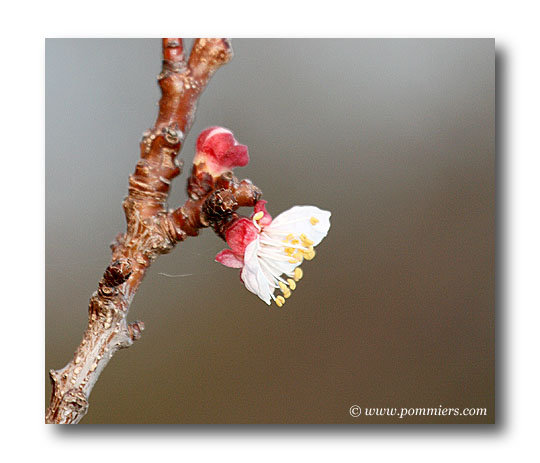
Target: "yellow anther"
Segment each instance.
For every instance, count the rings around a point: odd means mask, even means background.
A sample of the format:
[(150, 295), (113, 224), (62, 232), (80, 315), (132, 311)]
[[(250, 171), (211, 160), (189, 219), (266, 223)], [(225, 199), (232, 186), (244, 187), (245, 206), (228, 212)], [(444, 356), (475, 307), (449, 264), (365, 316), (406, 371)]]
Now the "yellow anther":
[(296, 245), (300, 243), (299, 240), (295, 239), (293, 239), (292, 241), (291, 239), (291, 244)]
[(310, 247), (306, 253), (304, 254), (304, 258), (307, 260), (312, 260), (315, 256), (315, 249), (314, 251), (313, 247)]
[(303, 275), (303, 271), (300, 267), (296, 267), (294, 271), (294, 279), (297, 283), (301, 278), (302, 280)]
[(278, 307), (282, 307), (285, 302), (285, 298), (282, 296), (277, 296), (275, 300), (276, 304)]
[(264, 217), (264, 212), (260, 211), (256, 213), (253, 217), (254, 220), (257, 221)]
[(310, 240), (305, 234), (301, 234), (300, 236), (300, 240), (301, 238), (303, 244), (307, 247), (310, 246), (314, 244), (314, 241)]
[(317, 224), (320, 221), (317, 218), (313, 217), (311, 217), (310, 220), (310, 222), (313, 226)]
[(301, 261), (303, 257), (303, 252), (301, 251), (297, 251), (292, 257), (296, 259), (296, 261)]
[(286, 250), (285, 251), (287, 255), (292, 256), (295, 251), (295, 248), (288, 247), (284, 249)]
[(289, 288), (288, 288), (286, 284), (280, 281), (278, 284), (285, 298), (289, 298), (291, 296), (291, 292)]
[(287, 281), (291, 290), (295, 290), (296, 288), (296, 282), (292, 279), (287, 279)]
[(294, 237), (294, 236), (291, 232), (285, 239), (285, 241), (289, 241), (295, 238)]

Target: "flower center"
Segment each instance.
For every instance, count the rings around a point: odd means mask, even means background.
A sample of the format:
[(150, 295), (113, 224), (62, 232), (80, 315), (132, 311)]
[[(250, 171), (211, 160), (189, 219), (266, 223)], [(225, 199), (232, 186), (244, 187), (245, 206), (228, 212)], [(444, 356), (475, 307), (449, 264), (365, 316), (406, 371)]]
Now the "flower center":
[(297, 237), (291, 233), (282, 241), (288, 245), (284, 247), (284, 252), (289, 258), (290, 256), (289, 263), (298, 263), (302, 261), (302, 259), (311, 260), (315, 257), (315, 251), (313, 246), (314, 242), (308, 238), (305, 234), (301, 234)]
[[(259, 222), (264, 216), (264, 212), (260, 211), (253, 215), (252, 220), (259, 233), (259, 240), (260, 246), (257, 255), (271, 286), (280, 289), (282, 295), (274, 296), (272, 290), (271, 296), (278, 307), (282, 307), (285, 302), (296, 288), (296, 283), (303, 277), (303, 271), (299, 266), (303, 259), (312, 260), (315, 256), (314, 241), (308, 238), (305, 233), (298, 234), (285, 232), (281, 229), (268, 229), (266, 232)], [(316, 218), (310, 217), (309, 222), (313, 227), (320, 221)], [(289, 264), (295, 264), (292, 270)], [(287, 277), (282, 279), (281, 274)]]
[[(276, 297), (272, 293), (272, 297), (278, 307), (282, 307), (286, 299), (292, 295), (292, 291), (296, 289), (297, 283), (303, 276), (303, 270), (298, 266), (304, 259), (309, 260), (315, 258), (314, 241), (310, 239), (303, 233), (298, 235), (293, 233), (288, 234), (281, 240), (279, 234), (262, 231), (260, 238), (260, 248), (258, 254), (266, 273), (269, 278), (271, 283), (275, 288), (279, 288), (282, 294)], [(297, 264), (292, 270), (289, 264)], [(285, 236), (284, 232), (281, 237)], [(280, 275), (284, 274), (285, 278)]]

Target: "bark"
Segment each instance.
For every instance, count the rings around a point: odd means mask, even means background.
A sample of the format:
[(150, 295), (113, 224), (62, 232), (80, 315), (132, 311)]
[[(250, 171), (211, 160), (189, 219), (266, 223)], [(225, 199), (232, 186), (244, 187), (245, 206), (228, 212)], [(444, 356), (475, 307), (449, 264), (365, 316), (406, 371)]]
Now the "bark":
[(123, 203), (127, 225), (125, 233), (119, 234), (112, 246), (112, 259), (90, 300), (88, 325), (71, 361), (62, 369), (49, 371), (53, 388), (50, 404), (46, 412), (46, 423), (77, 424), (88, 411), (90, 394), (101, 372), (119, 349), (131, 346), (141, 335), (145, 325), (139, 321), (128, 323), (127, 318), (130, 305), (147, 270), (156, 258), (171, 251), (176, 244), (189, 236), (196, 236), (201, 228), (211, 226), (221, 238), (227, 226), (237, 218), (235, 211), (239, 206), (253, 206), (262, 194), (249, 180), (238, 181), (230, 171), (216, 178), (208, 174), (201, 165), (194, 167), (188, 182), (189, 198), (183, 206), (175, 210), (167, 210), (167, 202), (172, 180), (181, 173), (182, 167), (177, 156), (194, 119), (197, 101), (214, 72), (232, 58), (231, 44), (227, 39), (196, 39), (188, 62), (184, 55), (182, 38), (163, 39), (163, 67), (158, 79), (162, 94), (159, 104), (159, 113), (153, 128), (144, 133), (140, 145), (141, 153), (134, 172), (129, 179), (129, 192)]

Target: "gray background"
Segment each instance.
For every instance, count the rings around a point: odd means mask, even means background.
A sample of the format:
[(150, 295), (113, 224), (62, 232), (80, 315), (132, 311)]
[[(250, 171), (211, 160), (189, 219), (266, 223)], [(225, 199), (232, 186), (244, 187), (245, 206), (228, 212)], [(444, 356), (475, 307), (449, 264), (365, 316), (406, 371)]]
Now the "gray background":
[[(199, 103), (197, 118), (181, 154), (189, 166), (197, 133), (211, 125), (227, 126), (250, 150), (251, 164), (235, 172), (260, 186), (274, 216), (295, 204), (312, 204), (333, 212), (329, 236), (317, 248), (317, 258), (303, 265), (305, 277), (282, 309), (270, 308), (242, 287), (237, 272), (212, 261), (224, 245), (209, 229), (155, 262), (134, 300), (129, 317), (146, 322), (144, 336), (132, 348), (119, 352), (107, 367), (92, 392), (86, 423), (265, 423), (494, 422), (494, 405), (495, 58), (493, 40), (235, 39), (235, 58), (215, 75)], [(49, 39), (46, 43), (46, 369), (62, 367), (69, 361), (86, 325), (88, 300), (111, 257), (108, 245), (125, 226), (121, 203), (138, 156), (141, 133), (155, 122), (159, 92), (155, 79), (160, 70), (161, 48), (159, 39)], [(350, 418), (349, 407), (355, 403), (363, 407), (487, 407), (488, 417)], [(174, 182), (169, 206), (183, 204), (186, 173)], [(192, 275), (172, 279), (159, 273)], [(50, 387), (46, 378), (45, 403), (49, 401)]]

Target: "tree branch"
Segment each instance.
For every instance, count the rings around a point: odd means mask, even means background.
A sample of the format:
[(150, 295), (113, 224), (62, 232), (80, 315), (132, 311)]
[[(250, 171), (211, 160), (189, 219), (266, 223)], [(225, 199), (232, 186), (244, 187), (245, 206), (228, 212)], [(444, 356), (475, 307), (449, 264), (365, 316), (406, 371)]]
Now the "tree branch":
[(103, 369), (118, 350), (129, 346), (140, 337), (144, 324), (138, 321), (128, 324), (126, 320), (130, 305), (145, 274), (152, 262), (160, 255), (170, 252), (175, 244), (189, 236), (196, 236), (201, 228), (210, 226), (222, 237), (227, 226), (237, 218), (235, 211), (239, 206), (253, 206), (262, 193), (247, 180), (239, 182), (230, 171), (214, 178), (200, 166), (194, 166), (188, 185), (189, 198), (183, 206), (173, 211), (166, 211), (166, 205), (172, 180), (181, 173), (181, 164), (176, 158), (193, 121), (198, 99), (215, 71), (232, 58), (232, 50), (228, 39), (196, 39), (188, 63), (185, 59), (182, 38), (163, 39), (163, 62), (162, 71), (158, 78), (162, 93), (157, 120), (153, 128), (144, 133), (140, 144), (141, 154), (134, 173), (129, 177), (129, 192), (123, 203), (127, 225), (126, 232), (119, 235), (112, 245), (112, 259), (90, 300), (88, 326), (72, 360), (62, 369), (49, 371), (53, 388), (50, 404), (46, 413), (46, 423), (77, 424), (88, 411), (90, 393)]

